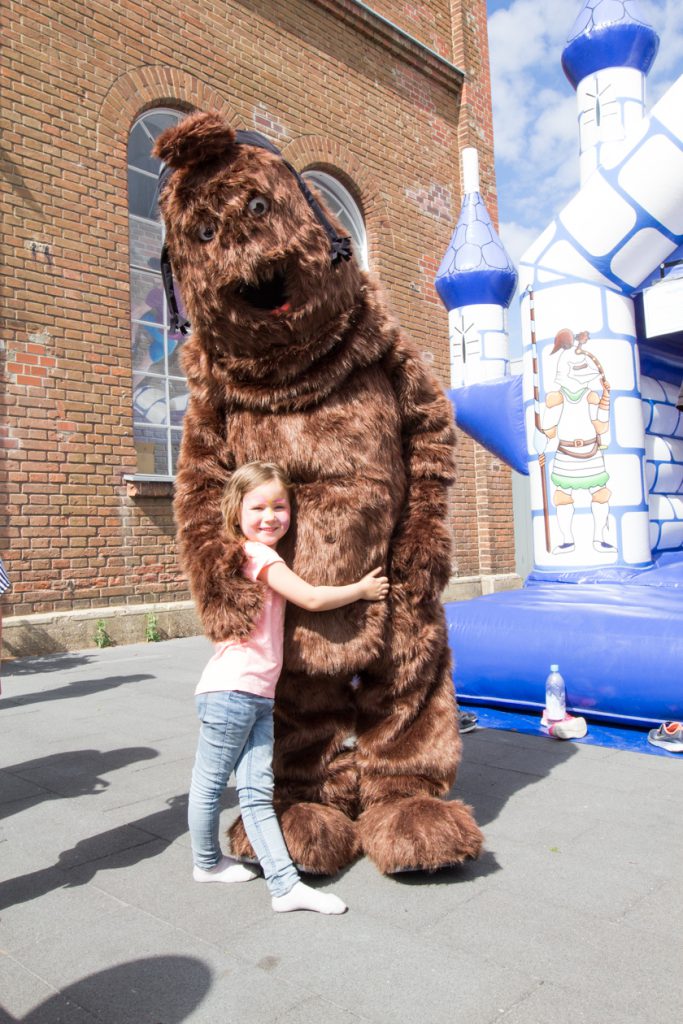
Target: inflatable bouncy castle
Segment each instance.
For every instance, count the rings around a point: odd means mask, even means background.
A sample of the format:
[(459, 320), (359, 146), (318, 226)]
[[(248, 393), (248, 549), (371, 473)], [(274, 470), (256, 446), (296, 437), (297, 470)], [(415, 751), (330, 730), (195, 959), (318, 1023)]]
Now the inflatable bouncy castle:
[(544, 702), (543, 683), (551, 661), (560, 663), (567, 686), (568, 710), (590, 719), (644, 725), (683, 717), (683, 310), (683, 75), (647, 115), (644, 84), (660, 42), (632, 0), (585, 0), (562, 54), (563, 70), (577, 94), (580, 161), (580, 190), (524, 253), (519, 266), (519, 307), (523, 344), (523, 375), (509, 376), (506, 317), (518, 279), (479, 196), (475, 150), (463, 152), (464, 196), (461, 216), (434, 283), (449, 313), (453, 403), (458, 426), (529, 479), (534, 566), (523, 588), (446, 606), (459, 700), (501, 707), (540, 709)]

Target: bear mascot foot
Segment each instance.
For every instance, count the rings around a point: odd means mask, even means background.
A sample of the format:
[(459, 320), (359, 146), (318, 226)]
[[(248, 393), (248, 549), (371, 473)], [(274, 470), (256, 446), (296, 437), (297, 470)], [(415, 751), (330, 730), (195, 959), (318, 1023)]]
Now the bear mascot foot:
[[(299, 870), (307, 874), (333, 875), (356, 859), (360, 853), (360, 843), (356, 824), (340, 811), (330, 806), (309, 802), (293, 804), (278, 814), (286, 844), (293, 861)], [(256, 861), (254, 851), (248, 839), (240, 816), (228, 830), (231, 852), (234, 857), (245, 860)]]
[(445, 801), (426, 795), (419, 795), (370, 806), (359, 818), (360, 839), (364, 853), (371, 858), (382, 873), (389, 874), (414, 870), (431, 871), (459, 864), (467, 859), (479, 857), (483, 842), (483, 836), (472, 816), (470, 807), (459, 801)]

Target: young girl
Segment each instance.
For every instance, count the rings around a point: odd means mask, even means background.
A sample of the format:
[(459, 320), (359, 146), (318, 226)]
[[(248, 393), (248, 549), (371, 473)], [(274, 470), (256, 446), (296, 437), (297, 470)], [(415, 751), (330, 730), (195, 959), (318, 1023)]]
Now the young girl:
[(311, 910), (327, 914), (342, 914), (347, 908), (338, 897), (314, 890), (302, 882), (289, 856), (272, 803), (273, 785), (272, 761), (274, 692), (282, 665), (284, 612), (286, 599), (313, 612), (335, 609), (359, 600), (385, 600), (390, 585), (379, 567), (355, 583), (343, 586), (311, 586), (290, 570), (275, 550), (290, 525), (289, 483), (281, 467), (271, 463), (253, 462), (238, 468), (229, 480), (221, 507), (228, 536), (243, 543), (245, 559), (242, 571), (249, 580), (267, 583), (263, 610), (251, 636), (245, 641), (228, 640), (216, 645), (216, 652), (204, 670), (195, 693), (201, 727), (190, 792), (188, 816), (196, 881), (232, 883), (250, 880), (258, 875), (253, 867), (221, 855), (218, 837), (219, 799), (234, 769), (244, 826), (262, 868), (275, 911)]

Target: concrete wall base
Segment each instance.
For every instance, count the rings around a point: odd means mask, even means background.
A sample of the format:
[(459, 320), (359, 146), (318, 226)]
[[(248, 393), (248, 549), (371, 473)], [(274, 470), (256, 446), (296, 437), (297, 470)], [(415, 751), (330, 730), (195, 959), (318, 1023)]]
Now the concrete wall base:
[(103, 621), (105, 633), (113, 645), (145, 642), (150, 614), (156, 617), (159, 639), (199, 635), (203, 632), (192, 601), (182, 601), (137, 605), (115, 606), (4, 618), (2, 626), (2, 659), (24, 658), (85, 649), (98, 646), (95, 640), (99, 620)]
[(523, 584), (522, 578), (515, 573), (462, 577), (452, 577), (443, 594), (444, 603), (467, 600), (480, 596), (506, 590), (520, 589)]

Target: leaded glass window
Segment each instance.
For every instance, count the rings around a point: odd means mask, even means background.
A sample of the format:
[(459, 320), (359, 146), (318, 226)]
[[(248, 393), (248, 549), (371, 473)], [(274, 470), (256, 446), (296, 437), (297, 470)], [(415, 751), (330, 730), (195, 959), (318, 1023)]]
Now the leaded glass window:
[(183, 338), (179, 333), (170, 333), (168, 327), (168, 311), (162, 283), (159, 261), (163, 238), (163, 228), (159, 219), (156, 198), (156, 184), (160, 163), (150, 152), (159, 133), (182, 118), (181, 112), (165, 109), (154, 109), (143, 114), (133, 126), (128, 142), (128, 196), (129, 220), (134, 434), (138, 475), (166, 478), (174, 476), (187, 400), (186, 382), (179, 361)]

